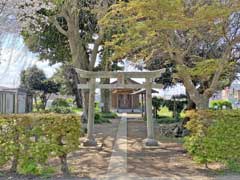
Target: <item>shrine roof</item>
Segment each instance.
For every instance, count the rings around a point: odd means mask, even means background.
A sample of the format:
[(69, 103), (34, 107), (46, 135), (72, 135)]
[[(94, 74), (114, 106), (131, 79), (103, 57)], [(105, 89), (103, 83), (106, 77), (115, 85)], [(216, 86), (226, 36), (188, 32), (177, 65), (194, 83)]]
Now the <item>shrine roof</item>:
[[(125, 80), (127, 85), (127, 83), (134, 84), (142, 84), (130, 78), (128, 78)], [(118, 80), (114, 80), (116, 81), (111, 82), (111, 84), (115, 84), (119, 81)]]

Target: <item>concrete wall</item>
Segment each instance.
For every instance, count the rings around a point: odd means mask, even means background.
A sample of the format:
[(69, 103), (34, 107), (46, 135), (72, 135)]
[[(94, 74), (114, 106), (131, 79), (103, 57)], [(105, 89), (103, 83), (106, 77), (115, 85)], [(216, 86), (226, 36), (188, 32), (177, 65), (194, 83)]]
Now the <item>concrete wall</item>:
[(0, 114), (5, 114), (20, 113), (24, 113), (31, 112), (32, 110), (32, 97), (30, 96), (25, 92), (18, 89), (8, 89), (4, 90), (0, 90)]

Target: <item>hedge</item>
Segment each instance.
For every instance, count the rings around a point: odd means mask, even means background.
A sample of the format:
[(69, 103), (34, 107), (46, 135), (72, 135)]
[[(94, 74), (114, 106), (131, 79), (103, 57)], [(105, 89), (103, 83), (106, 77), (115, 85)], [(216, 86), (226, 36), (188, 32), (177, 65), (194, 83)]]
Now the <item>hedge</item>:
[(63, 114), (68, 114), (73, 113), (73, 112), (70, 107), (55, 106), (53, 106), (48, 109), (43, 112), (51, 113), (50, 112), (54, 113)]
[(190, 136), (185, 138), (185, 146), (188, 151), (193, 157), (196, 161), (206, 164), (210, 162), (219, 162), (224, 164), (231, 170), (236, 171), (240, 170), (240, 110), (231, 110), (213, 111), (209, 110), (207, 111), (192, 111), (187, 113), (187, 115), (190, 119), (186, 126), (191, 132)]
[(10, 162), (12, 165), (11, 170), (23, 174), (27, 174), (38, 175), (50, 171), (51, 169), (47, 162), (50, 158), (59, 157), (61, 162), (61, 169), (64, 174), (69, 174), (69, 171), (67, 163), (67, 155), (72, 152), (78, 149), (79, 145), (79, 139), (83, 134), (81, 131), (81, 125), (79, 116), (71, 115), (60, 115), (51, 113), (49, 114), (32, 114), (10, 115), (4, 115), (0, 116), (0, 165), (3, 166)]
[(232, 109), (232, 103), (230, 101), (226, 100), (214, 100), (210, 102), (210, 108), (213, 109), (220, 109), (220, 110), (224, 109), (225, 106), (225, 109)]

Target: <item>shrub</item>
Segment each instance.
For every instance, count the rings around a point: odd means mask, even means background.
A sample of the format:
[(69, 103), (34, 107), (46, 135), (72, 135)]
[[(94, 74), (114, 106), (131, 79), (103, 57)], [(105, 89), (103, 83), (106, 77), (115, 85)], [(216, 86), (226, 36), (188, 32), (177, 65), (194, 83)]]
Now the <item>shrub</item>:
[(167, 124), (176, 123), (180, 121), (175, 119), (175, 118), (164, 116), (160, 116), (159, 118), (158, 116), (157, 122), (160, 124)]
[(187, 123), (186, 127), (191, 131), (191, 135), (185, 138), (185, 146), (188, 151), (194, 158), (196, 160), (202, 163), (217, 162), (223, 163), (230, 169), (236, 171), (240, 171), (240, 140), (239, 142), (240, 134), (240, 111), (238, 110), (209, 111), (188, 112), (187, 114), (191, 120)]
[(95, 108), (95, 112), (100, 112), (100, 107), (99, 102), (95, 102), (94, 106)]
[(95, 113), (95, 117), (94, 120), (95, 124), (110, 123), (109, 117), (112, 118), (113, 116), (114, 115), (110, 115), (108, 112), (107, 114), (105, 113), (101, 114), (103, 113), (97, 113), (99, 112)]
[(173, 117), (176, 121), (180, 119), (181, 112), (182, 112), (187, 104), (186, 97), (185, 95), (180, 95), (176, 96), (173, 96), (172, 99), (168, 100), (164, 100), (164, 102), (163, 106), (166, 106), (169, 110), (173, 112)]
[(222, 110), (225, 106), (226, 108), (227, 109), (232, 109), (232, 103), (230, 101), (224, 100), (213, 100), (215, 101), (211, 101), (210, 104), (210, 108), (213, 109), (219, 109)]
[(68, 107), (67, 107), (54, 106), (50, 108), (45, 112), (50, 112), (62, 114), (66, 114), (73, 113), (73, 111)]
[(101, 119), (101, 117), (100, 113), (95, 113), (94, 116), (95, 116), (95, 120), (97, 120)]
[(108, 113), (101, 113), (101, 116), (104, 118), (113, 119), (118, 117), (116, 113), (110, 112)]
[(10, 161), (12, 162), (12, 170), (19, 173), (24, 174), (32, 174), (36, 175), (48, 171), (50, 167), (47, 165), (47, 161), (52, 157), (59, 157), (61, 161), (61, 168), (64, 174), (69, 174), (67, 163), (67, 154), (78, 149), (79, 143), (79, 138), (84, 134), (80, 131), (81, 127), (80, 120), (79, 116), (71, 115), (61, 115), (50, 113), (52, 114), (32, 114), (10, 115), (0, 116), (0, 165), (4, 165)]
[(69, 104), (73, 104), (74, 102), (75, 101), (71, 98), (67, 98), (66, 100)]
[(44, 106), (41, 100), (37, 100), (37, 104), (35, 103), (33, 103), (33, 107), (34, 111), (38, 111), (42, 110)]
[(63, 107), (70, 107), (68, 100), (61, 98), (56, 98), (54, 101), (53, 99), (52, 106), (55, 106), (60, 107), (58, 106)]

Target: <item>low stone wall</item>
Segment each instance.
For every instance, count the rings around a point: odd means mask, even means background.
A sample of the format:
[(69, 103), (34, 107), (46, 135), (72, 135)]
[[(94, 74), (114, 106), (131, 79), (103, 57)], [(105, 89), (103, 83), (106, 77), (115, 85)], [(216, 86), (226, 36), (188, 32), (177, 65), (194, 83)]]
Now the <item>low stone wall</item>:
[(183, 137), (189, 134), (189, 131), (184, 127), (182, 122), (177, 122), (179, 123), (164, 124), (160, 124), (159, 127), (159, 131), (161, 136), (172, 137)]

